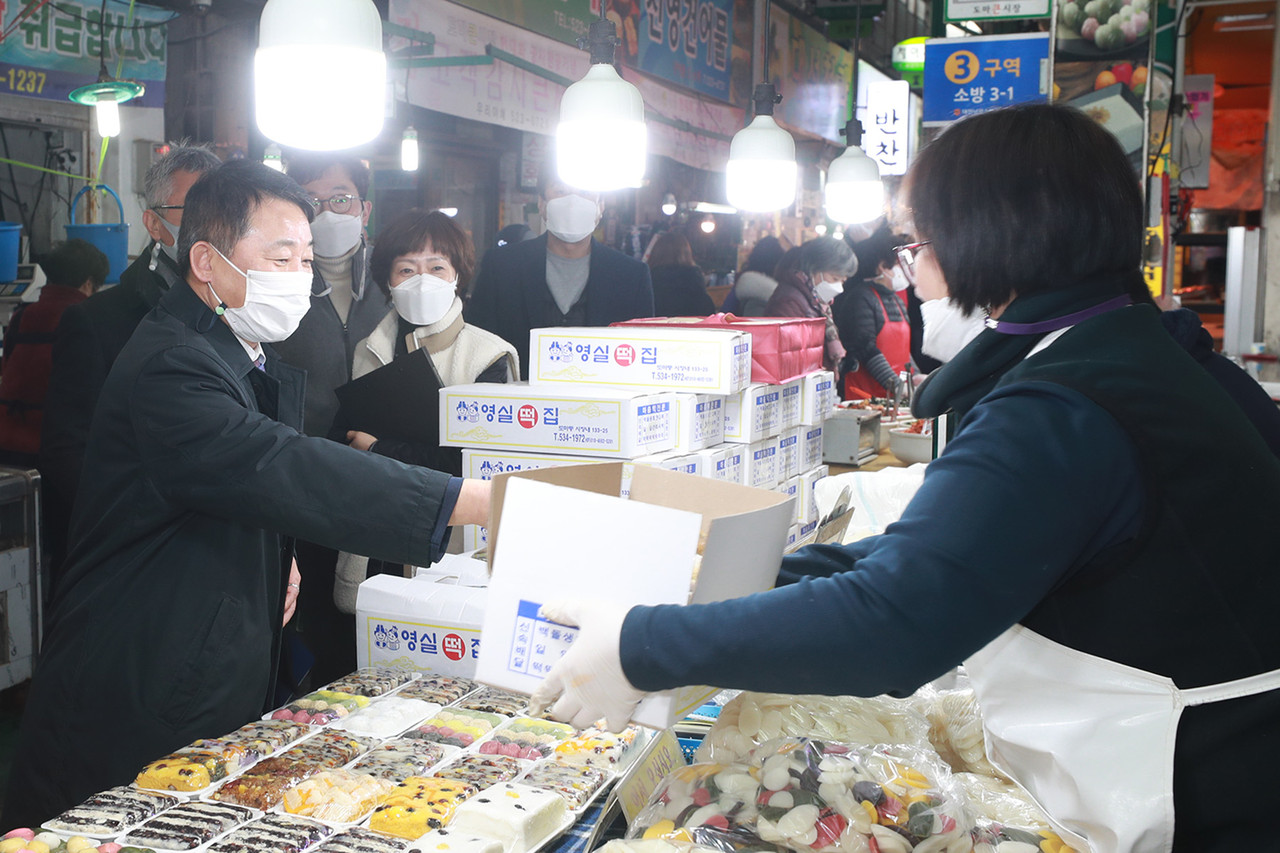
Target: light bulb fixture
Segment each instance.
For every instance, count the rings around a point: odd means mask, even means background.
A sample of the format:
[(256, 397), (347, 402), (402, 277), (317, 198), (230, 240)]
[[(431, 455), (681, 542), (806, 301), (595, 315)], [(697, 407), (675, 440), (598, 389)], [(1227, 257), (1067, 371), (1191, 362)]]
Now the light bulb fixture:
[(814, 229), (815, 233), (819, 236), (825, 236), (828, 230), (826, 224), (820, 223), (816, 225), (815, 224)]
[(284, 172), (283, 153), (279, 145), (270, 142), (264, 149), (262, 161), (262, 165), (279, 172)]
[[(106, 69), (104, 48), (105, 36), (100, 42), (100, 72), (96, 82), (72, 90), (68, 95), (69, 100), (76, 103), (94, 107), (96, 128), (100, 137), (111, 138), (119, 135), (121, 128), (119, 105), (142, 95), (145, 90), (142, 84), (131, 81), (114, 79)], [(106, 27), (100, 27), (104, 32)]]
[(835, 229), (831, 235), (833, 239), (839, 240), (843, 241), (845, 236), (844, 231), (840, 228)]
[(437, 209), (442, 213), (451, 218), (455, 218), (460, 210), (456, 207), (442, 207)]
[(692, 205), (693, 212), (732, 215), (737, 213), (738, 209), (732, 206), (709, 202), (698, 201)]
[(677, 212), (678, 206), (675, 196), (671, 193), (667, 193), (664, 197), (661, 206), (661, 212), (667, 216), (672, 216)]
[(571, 186), (593, 191), (605, 191), (640, 186), (644, 177), (647, 155), (647, 138), (644, 102), (639, 90), (619, 76), (613, 64), (616, 47), (619, 43), (614, 22), (605, 18), (606, 1), (601, 1), (601, 19), (591, 23), (587, 38), (578, 40), (578, 47), (589, 51), (591, 65), (584, 78), (566, 88), (561, 101), (559, 123), (556, 130), (557, 171), (560, 179)]
[(260, 19), (259, 42), (254, 61), (255, 110), (258, 127), (266, 137), (287, 146), (310, 150), (341, 150), (363, 144), (378, 136), (383, 126), (386, 59), (382, 49), (382, 22), (373, 0), (267, 0)]
[(702, 232), (706, 234), (710, 234), (714, 232), (716, 228), (716, 224), (714, 220), (711, 216), (708, 216), (703, 219), (699, 226)]
[(828, 218), (843, 224), (855, 224), (869, 222), (884, 213), (885, 194), (877, 163), (861, 149), (862, 125), (856, 118), (850, 118), (842, 132), (846, 136), (847, 149), (828, 166), (825, 190), (825, 207)]
[(403, 171), (412, 172), (417, 172), (419, 168), (419, 148), (416, 130), (410, 126), (405, 129), (402, 136), (401, 149), (401, 167)]
[(773, 106), (782, 100), (772, 83), (765, 82), (756, 86), (753, 97), (757, 115), (747, 127), (739, 131), (732, 139), (726, 171), (726, 193), (730, 203), (740, 209), (757, 212), (775, 211), (790, 205), (795, 199), (798, 168), (796, 161), (794, 141), (789, 133), (777, 125), (773, 117)]

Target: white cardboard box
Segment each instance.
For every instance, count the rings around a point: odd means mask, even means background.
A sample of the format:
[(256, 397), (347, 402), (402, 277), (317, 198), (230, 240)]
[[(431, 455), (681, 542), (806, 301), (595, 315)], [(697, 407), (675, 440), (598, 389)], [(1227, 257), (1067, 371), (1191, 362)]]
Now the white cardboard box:
[(751, 334), (734, 330), (687, 327), (620, 326), (616, 327), (557, 327), (534, 329), (530, 332), (530, 354), (529, 383), (535, 386), (594, 386), (623, 387), (643, 392), (688, 391), (725, 395), (741, 390), (751, 379)]
[(623, 389), (595, 388), (536, 388), (522, 384), (480, 383), (440, 388), (440, 445), (552, 453), (625, 460), (674, 448), (677, 403), (671, 393), (645, 394)]
[(799, 522), (803, 524), (818, 520), (819, 514), (815, 494), (815, 486), (818, 481), (828, 476), (829, 468), (823, 464), (800, 475), (801, 487), (798, 497), (799, 503)]
[(823, 459), (823, 435), (824, 425), (800, 426), (800, 444), (799, 471), (807, 471), (822, 465)]
[[(572, 456), (511, 451), (463, 449), (461, 476), (469, 478), (488, 480), (497, 474), (583, 463), (583, 458)], [(469, 524), (461, 526), (463, 551), (472, 551), (487, 545), (487, 529), (482, 525)]]
[(801, 408), (800, 423), (807, 425), (819, 425), (829, 416), (837, 401), (834, 373), (827, 371), (816, 371), (801, 378)]
[[(487, 684), (530, 694), (576, 637), (576, 631), (549, 622), (539, 615), (540, 606), (549, 600), (586, 595), (627, 605), (718, 601), (768, 589), (774, 584), (792, 511), (789, 501), (776, 493), (640, 466), (635, 468), (630, 500), (615, 498), (622, 464), (576, 466), (515, 473), (495, 478), (491, 511), (491, 578), (477, 678)], [(711, 688), (692, 686), (649, 696), (638, 707), (631, 720), (647, 726), (666, 728), (716, 692)], [(699, 551), (701, 556), (696, 585), (692, 581)]]
[(720, 395), (678, 393), (677, 398), (677, 420), (675, 449), (684, 452), (692, 452), (722, 443), (724, 439), (725, 420), (724, 411), (724, 397)]
[(730, 443), (724, 443), (698, 452), (699, 456), (703, 459), (704, 475), (719, 480), (741, 485), (744, 484), (743, 475), (743, 461), (745, 445)]
[(771, 489), (780, 482), (778, 475), (778, 442), (776, 437), (763, 439), (746, 446), (743, 456), (743, 485), (754, 488)]
[(800, 516), (800, 508), (802, 481), (800, 477), (792, 477), (785, 480), (778, 485), (773, 489), (785, 497), (792, 499), (795, 512), (791, 520), (793, 525), (797, 525), (803, 520)]
[(799, 425), (801, 421), (802, 388), (803, 377), (789, 381), (782, 386), (780, 401), (780, 425), (783, 429)]
[(778, 438), (779, 450), (778, 476), (781, 481), (797, 476), (801, 472), (800, 459), (801, 452), (800, 440), (804, 427), (790, 427), (783, 430)]
[[(697, 476), (705, 476), (705, 460), (696, 452), (671, 451), (666, 453), (649, 455), (635, 459), (632, 463), (637, 466), (642, 465)], [(629, 497), (629, 489), (623, 492), (623, 497)]]
[(741, 391), (725, 397), (725, 423), (724, 440), (728, 442), (751, 443), (778, 434), (780, 430), (780, 414), (781, 386), (762, 383), (753, 383)]
[[(489, 593), (487, 587), (460, 585), (458, 574), (443, 567), (418, 572), (414, 578), (378, 574), (365, 580), (358, 590), (356, 621), (357, 665), (388, 664), (402, 665), (425, 672), (474, 678), (479, 657), (481, 632)], [(462, 555), (450, 555), (446, 559), (471, 559)]]

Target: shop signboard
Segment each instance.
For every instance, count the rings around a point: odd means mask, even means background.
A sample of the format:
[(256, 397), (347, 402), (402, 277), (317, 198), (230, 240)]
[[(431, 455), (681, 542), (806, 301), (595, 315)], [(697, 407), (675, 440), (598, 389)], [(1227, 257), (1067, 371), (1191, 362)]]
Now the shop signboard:
[(1051, 11), (1050, 0), (946, 0), (945, 9), (945, 19), (950, 22), (977, 20), (1013, 20), (1043, 18), (1049, 18)]
[(905, 175), (911, 153), (910, 136), (910, 85), (905, 81), (886, 81), (870, 82), (867, 87), (866, 110), (860, 118), (864, 132), (862, 146), (865, 152), (878, 163), (881, 175)]
[(924, 125), (929, 126), (943, 125), (965, 116), (1017, 104), (1047, 101), (1049, 92), (1049, 33), (1034, 33), (931, 40), (926, 44), (926, 61), (924, 77)]
[(723, 171), (728, 160), (729, 146), (732, 136), (745, 125), (745, 110), (664, 85), (624, 67), (621, 75), (640, 90), (650, 119), (647, 123), (649, 153), (667, 157), (695, 168), (710, 171)]
[(776, 84), (783, 99), (775, 108), (774, 116), (790, 128), (843, 145), (843, 138), (840, 134), (848, 115), (848, 95), (852, 82), (854, 62), (852, 53), (827, 39), (823, 34), (800, 19), (774, 6), (770, 13), (773, 23), (769, 56), (770, 79)]
[(140, 5), (130, 7), (103, 8), (99, 2), (67, 2), (37, 4), (0, 0), (0, 32), (5, 32), (0, 70), (0, 92), (55, 101), (67, 101), (70, 91), (98, 80), (101, 61), (100, 46), (105, 45), (105, 61), (109, 72), (121, 78), (139, 82), (145, 85), (145, 93), (129, 105), (152, 107), (164, 107), (167, 40), (165, 22), (175, 17), (171, 11)]

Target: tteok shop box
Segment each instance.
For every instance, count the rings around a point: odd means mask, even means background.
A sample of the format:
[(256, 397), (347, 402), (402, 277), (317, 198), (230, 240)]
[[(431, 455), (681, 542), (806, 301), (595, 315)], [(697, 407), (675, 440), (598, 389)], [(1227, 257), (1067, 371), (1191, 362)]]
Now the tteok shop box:
[[(490, 685), (531, 694), (577, 634), (540, 616), (543, 603), (562, 598), (593, 598), (625, 604), (702, 603), (742, 596), (773, 587), (793, 514), (792, 501), (779, 493), (636, 465), (628, 501), (617, 497), (624, 466), (620, 463), (552, 468), (495, 477), (489, 524), (491, 574), (477, 678)], [(652, 695), (640, 703), (631, 720), (644, 725), (665, 729), (716, 692), (710, 688), (693, 686)]]
[(751, 336), (745, 332), (717, 329), (629, 327), (553, 327), (530, 330), (529, 384), (536, 386), (586, 385), (630, 388), (643, 391), (687, 391), (725, 395), (740, 390), (749, 382), (751, 371)]
[(564, 388), (532, 387), (524, 384), (478, 383), (440, 388), (440, 445), (500, 449), (622, 459), (673, 449), (676, 429), (676, 400), (671, 393), (652, 394), (604, 387)]

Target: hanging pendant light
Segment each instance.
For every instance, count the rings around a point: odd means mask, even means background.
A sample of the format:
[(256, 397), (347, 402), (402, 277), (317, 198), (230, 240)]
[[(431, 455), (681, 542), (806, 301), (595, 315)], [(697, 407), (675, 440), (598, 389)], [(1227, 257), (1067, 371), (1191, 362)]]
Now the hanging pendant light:
[(279, 145), (270, 142), (264, 149), (262, 161), (262, 165), (279, 172), (284, 172), (283, 153)]
[(846, 139), (848, 148), (828, 166), (825, 190), (825, 206), (828, 217), (842, 225), (869, 222), (884, 213), (885, 195), (878, 164), (861, 149), (862, 125), (856, 118), (850, 118), (842, 132)]
[(640, 186), (644, 176), (647, 157), (647, 137), (643, 99), (638, 89), (620, 77), (613, 65), (615, 49), (619, 42), (614, 22), (606, 19), (603, 1), (600, 19), (590, 25), (588, 38), (578, 40), (578, 48), (589, 50), (591, 66), (583, 78), (566, 89), (562, 98), (556, 136), (557, 171), (560, 179), (571, 186), (593, 191), (605, 191)]
[(254, 73), (256, 121), (263, 135), (286, 146), (310, 150), (341, 150), (369, 142), (381, 132), (384, 116), (386, 61), (382, 48), (381, 18), (372, 0), (267, 0), (261, 15)]
[(105, 26), (100, 26), (100, 72), (96, 82), (76, 88), (67, 94), (72, 102), (94, 107), (96, 128), (100, 137), (109, 138), (118, 136), (121, 130), (119, 105), (142, 95), (145, 87), (137, 82), (114, 79), (107, 71), (105, 60)]
[(730, 144), (729, 160), (726, 168), (727, 196), (731, 205), (743, 210), (762, 212), (779, 210), (794, 203), (798, 171), (794, 141), (789, 133), (780, 127), (773, 118), (773, 106), (782, 101), (773, 84), (767, 81), (756, 86), (753, 98), (757, 114), (748, 126), (736, 133)]
[(412, 172), (417, 172), (419, 168), (419, 154), (418, 137), (415, 129), (410, 126), (405, 129), (402, 136), (401, 151), (401, 167), (403, 171)]

